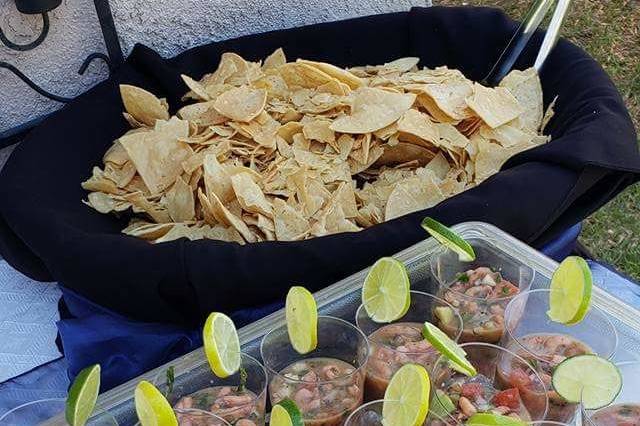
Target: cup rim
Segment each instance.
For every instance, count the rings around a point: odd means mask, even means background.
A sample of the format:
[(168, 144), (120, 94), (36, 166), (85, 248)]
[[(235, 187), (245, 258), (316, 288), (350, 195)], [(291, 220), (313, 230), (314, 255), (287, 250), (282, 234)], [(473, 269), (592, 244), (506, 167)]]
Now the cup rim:
[[(30, 401), (20, 404), (12, 408), (1, 415), (0, 416), (0, 421), (4, 420), (7, 417), (12, 413), (21, 409), (28, 406), (33, 405), (40, 403), (55, 402), (60, 402), (64, 404), (67, 400), (64, 398), (44, 398), (41, 399)], [(62, 414), (64, 411), (64, 406), (61, 412)]]
[[(582, 404), (582, 394), (580, 400), (581, 398), (580, 405), (581, 403), (580, 410), (584, 420), (585, 418), (587, 423), (590, 425), (596, 426), (595, 422), (591, 420), (591, 416), (600, 410), (611, 406), (615, 404), (615, 400), (610, 404), (604, 407), (597, 409), (590, 410), (585, 408)], [(622, 361), (613, 364), (619, 368), (627, 366), (636, 366), (640, 371), (640, 360), (630, 360), (626, 361)], [(623, 387), (624, 385), (624, 375), (623, 377)]]
[[(426, 296), (444, 304), (452, 309), (459, 321), (459, 325), (457, 331), (454, 341), (458, 342), (464, 331), (464, 323), (458, 309), (443, 299), (430, 293), (414, 290), (410, 290), (410, 294), (418, 294), (422, 296)], [(365, 335), (371, 349), (371, 343), (382, 346), (391, 350), (395, 353), (402, 353), (406, 355), (420, 355), (425, 353), (423, 352), (400, 352), (386, 344), (371, 340), (370, 335)], [(355, 315), (356, 327), (362, 331), (358, 322), (361, 310), (364, 310), (364, 305), (362, 302), (357, 309)], [(383, 327), (397, 323), (397, 321), (386, 323), (375, 323), (381, 325), (376, 331)], [(369, 319), (373, 322), (375, 321)]]
[(345, 426), (350, 425), (350, 422), (352, 422), (355, 415), (365, 408), (365, 407), (369, 407), (374, 405), (383, 404), (385, 400), (383, 399), (379, 399), (371, 401), (370, 401), (361, 405), (350, 413), (350, 414), (345, 421)]
[[(520, 268), (525, 268), (531, 271), (531, 276), (527, 281), (526, 291), (525, 291), (519, 282), (518, 285), (519, 292), (515, 295), (490, 299), (470, 296), (455, 290), (450, 289), (453, 282), (448, 283), (440, 279), (435, 268), (435, 261), (441, 256), (449, 252), (454, 253), (453, 251), (445, 247), (442, 247), (432, 253), (430, 259), (430, 272), (438, 284), (439, 290), (442, 291), (448, 290), (470, 301), (480, 301), (484, 302), (491, 301), (491, 303), (509, 301), (523, 293), (531, 290), (531, 285), (535, 279), (536, 273), (535, 269), (516, 261), (516, 262)], [(460, 272), (466, 272), (466, 270)]]
[(174, 412), (180, 414), (191, 414), (189, 413), (205, 415), (209, 417), (213, 417), (214, 419), (219, 420), (223, 422), (223, 426), (226, 425), (231, 426), (231, 424), (222, 417), (212, 412), (205, 410), (195, 408), (183, 409), (177, 409), (173, 408)]
[[(537, 353), (533, 352), (527, 347), (521, 343), (521, 337), (516, 337), (508, 325), (511, 311), (515, 305), (515, 300), (520, 297), (529, 296), (529, 294), (550, 293), (555, 290), (548, 288), (540, 288), (526, 291), (515, 296), (505, 309), (504, 317), (505, 323), (505, 335), (508, 339), (507, 342), (512, 341), (521, 349), (538, 359), (540, 358)], [(615, 356), (619, 343), (619, 336), (615, 326), (613, 324), (608, 315), (601, 309), (592, 304), (589, 309), (590, 312), (597, 312), (604, 320), (610, 330), (608, 333), (613, 335), (614, 339), (613, 349), (605, 356), (598, 354), (598, 355), (610, 360)], [(533, 334), (538, 334), (536, 333), (528, 333), (527, 336)]]
[[(367, 338), (361, 330), (353, 324), (348, 321), (337, 317), (326, 315), (318, 315), (318, 323), (321, 319), (326, 320), (335, 321), (352, 328), (360, 335), (365, 345), (366, 353), (364, 361), (358, 366), (354, 368), (354, 371), (348, 374), (339, 376), (331, 380), (320, 380), (312, 383), (316, 385), (329, 384), (335, 381), (351, 377), (366, 368), (367, 363), (370, 353), (370, 347)], [(293, 379), (283, 376), (266, 363), (264, 355), (264, 344), (267, 336), (276, 331), (287, 327), (286, 322), (285, 323), (274, 327), (263, 336), (260, 345), (260, 354), (263, 361), (263, 365), (267, 372), (275, 376), (277, 376), (288, 382), (297, 383), (311, 383), (300, 379)], [(269, 377), (267, 374), (267, 382), (270, 383)], [(303, 360), (304, 358), (299, 359)]]
[[(256, 393), (256, 399), (259, 400), (266, 394), (268, 387), (269, 380), (267, 371), (263, 363), (254, 357), (244, 352), (241, 352), (241, 359), (247, 359), (252, 362), (259, 366), (261, 371), (264, 378), (264, 383), (261, 388), (260, 393)], [(155, 375), (153, 379), (153, 384), (156, 386), (163, 386), (167, 383), (163, 382), (160, 382), (161, 378), (165, 376), (166, 373), (163, 371)], [(211, 370), (207, 362), (205, 365), (208, 374), (215, 375)], [(181, 396), (180, 398), (190, 395), (201, 390), (206, 388), (203, 388)], [(241, 366), (244, 364), (244, 360), (241, 361)], [(188, 373), (189, 371), (184, 372)]]
[[(546, 387), (542, 379), (536, 370), (525, 360), (523, 358), (504, 347), (484, 342), (469, 342), (458, 345), (463, 349), (467, 347), (486, 347), (505, 352), (514, 357), (518, 360), (532, 372), (537, 380), (543, 387), (546, 391)], [(547, 393), (543, 391), (545, 402), (545, 406), (540, 421), (543, 421), (547, 416), (549, 408), (549, 399)], [(445, 355), (441, 355), (436, 362), (431, 372), (435, 374), (436, 367), (443, 361), (447, 361), (448, 359)], [(442, 403), (436, 392), (434, 392), (437, 402), (442, 405)]]

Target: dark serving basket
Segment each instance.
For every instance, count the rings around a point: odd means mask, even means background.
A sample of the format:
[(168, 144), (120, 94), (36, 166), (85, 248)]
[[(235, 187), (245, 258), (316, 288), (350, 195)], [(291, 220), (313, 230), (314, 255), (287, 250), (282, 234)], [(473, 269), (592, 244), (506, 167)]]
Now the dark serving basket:
[[(284, 30), (219, 42), (192, 49), (172, 59), (164, 59), (147, 47), (138, 45), (111, 78), (67, 105), (35, 130), (15, 150), (0, 175), (0, 253), (12, 266), (30, 277), (44, 281), (55, 280), (87, 299), (133, 319), (196, 325), (212, 310), (232, 311), (278, 301), (292, 283), (301, 283), (315, 291), (370, 265), (376, 258), (397, 252), (425, 238), (419, 222), (427, 214), (448, 224), (471, 220), (490, 222), (528, 243), (541, 244), (589, 215), (638, 178), (640, 163), (633, 126), (620, 96), (602, 68), (579, 48), (562, 39), (550, 55), (541, 74), (546, 105), (557, 95), (556, 114), (549, 126), (553, 139), (550, 143), (522, 153), (509, 160), (498, 173), (480, 185), (435, 206), (356, 233), (339, 234), (298, 242), (267, 242), (244, 245), (209, 240), (189, 241), (184, 239), (155, 245), (120, 233), (127, 220), (97, 213), (80, 202), (87, 195), (80, 186), (112, 141), (127, 129), (118, 89), (120, 83), (136, 84), (168, 98), (173, 113), (182, 105), (180, 99), (187, 89), (180, 79), (181, 72), (197, 78), (215, 69), (221, 53), (231, 50), (255, 61), (281, 46), (290, 58), (300, 57), (331, 62), (342, 66), (383, 63), (402, 56), (420, 56), (421, 66), (434, 67), (444, 65), (461, 69), (471, 80), (483, 79), (518, 26), (498, 10), (486, 8), (449, 8), (433, 7)], [(537, 32), (514, 66), (520, 70), (532, 66), (543, 35)]]

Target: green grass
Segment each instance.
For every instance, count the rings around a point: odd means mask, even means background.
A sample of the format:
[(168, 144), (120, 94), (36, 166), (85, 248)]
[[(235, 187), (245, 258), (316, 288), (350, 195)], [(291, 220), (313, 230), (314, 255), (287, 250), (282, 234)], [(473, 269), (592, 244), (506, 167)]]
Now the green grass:
[[(563, 27), (563, 35), (586, 50), (604, 67), (618, 87), (626, 103), (637, 130), (640, 125), (640, 1), (636, 0), (577, 0), (572, 2), (571, 8)], [(640, 281), (640, 186), (636, 185), (629, 188), (585, 221), (581, 242), (592, 252), (594, 256), (607, 262)], [(510, 15), (519, 20), (534, 0), (457, 1), (453, 0), (435, 1), (434, 4), (447, 5), (468, 4), (501, 7)]]

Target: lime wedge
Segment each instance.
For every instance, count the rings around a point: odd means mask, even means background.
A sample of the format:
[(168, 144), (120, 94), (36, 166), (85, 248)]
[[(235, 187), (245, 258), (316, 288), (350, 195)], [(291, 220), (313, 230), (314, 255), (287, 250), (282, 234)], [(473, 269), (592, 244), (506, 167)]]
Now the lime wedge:
[(98, 364), (82, 369), (75, 379), (68, 393), (65, 411), (65, 417), (69, 425), (74, 426), (84, 426), (92, 413), (98, 396), (100, 385), (100, 365)]
[(318, 318), (316, 302), (312, 294), (304, 287), (294, 286), (289, 291), (286, 298), (286, 303), (285, 310), (287, 327), (289, 338), (293, 347), (298, 353), (305, 354), (314, 350), (317, 346), (317, 338)]
[(527, 426), (527, 423), (521, 420), (506, 416), (497, 414), (485, 413), (477, 413), (472, 416), (466, 421), (465, 425), (472, 426)]
[(423, 337), (435, 348), (443, 355), (449, 359), (450, 366), (457, 371), (468, 376), (474, 376), (477, 374), (476, 370), (470, 362), (466, 358), (466, 353), (461, 347), (442, 331), (437, 326), (425, 321), (423, 329)]
[(147, 381), (141, 381), (136, 387), (134, 394), (135, 409), (141, 426), (179, 426), (174, 412), (171, 406), (159, 390), (153, 385)]
[(281, 401), (273, 407), (269, 424), (272, 426), (304, 426), (304, 423), (302, 419), (302, 415), (295, 402), (289, 399), (286, 399)]
[(203, 330), (203, 340), (205, 355), (214, 374), (221, 378), (226, 378), (234, 374), (240, 369), (241, 361), (241, 354), (240, 343), (234, 323), (229, 317), (222, 313), (214, 312), (209, 315), (206, 321)]
[(582, 402), (585, 409), (598, 409), (610, 404), (616, 397), (622, 388), (622, 376), (617, 366), (611, 362), (596, 355), (587, 354), (568, 358), (555, 367), (552, 377), (552, 385), (555, 391), (563, 398), (569, 402), (574, 403)]
[(434, 394), (432, 396), (431, 401), (429, 407), (429, 414), (435, 415), (434, 416), (439, 419), (445, 419), (449, 414), (455, 411), (456, 407), (452, 400), (445, 392), (440, 389), (436, 389)]
[(568, 325), (576, 324), (584, 318), (590, 308), (592, 289), (592, 276), (588, 265), (583, 258), (575, 256), (569, 256), (559, 266), (554, 273), (552, 277), (550, 288), (551, 289), (549, 302), (550, 308), (547, 314), (551, 320)]
[(420, 426), (425, 422), (429, 408), (430, 380), (426, 370), (423, 366), (415, 364), (405, 364), (393, 375), (385, 392), (382, 412), (383, 424), (397, 426)]
[(410, 296), (410, 281), (405, 266), (397, 260), (390, 257), (383, 257), (376, 262), (371, 268), (364, 282), (362, 290), (362, 302), (369, 317), (374, 321), (380, 323), (384, 323), (391, 322), (400, 318), (406, 314), (409, 309), (411, 301)]
[(469, 262), (475, 260), (476, 256), (474, 251), (470, 244), (450, 229), (444, 225), (429, 217), (425, 217), (422, 222), (421, 225), (428, 233), (444, 246), (458, 254), (459, 260), (465, 262)]

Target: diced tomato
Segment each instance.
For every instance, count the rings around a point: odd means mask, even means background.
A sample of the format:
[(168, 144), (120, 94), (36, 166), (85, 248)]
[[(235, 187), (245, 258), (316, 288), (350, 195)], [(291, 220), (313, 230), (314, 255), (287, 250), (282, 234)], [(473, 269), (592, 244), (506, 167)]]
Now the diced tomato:
[(529, 375), (523, 370), (519, 368), (516, 368), (510, 373), (509, 378), (512, 385), (520, 389), (525, 388), (529, 386), (531, 382)]
[(475, 399), (483, 394), (483, 388), (482, 384), (478, 383), (466, 383), (462, 385), (461, 392), (462, 396), (475, 400)]
[(495, 395), (492, 400), (492, 403), (497, 406), (504, 406), (508, 407), (513, 410), (519, 409), (520, 405), (520, 397), (519, 392), (517, 388), (512, 388), (500, 392)]

